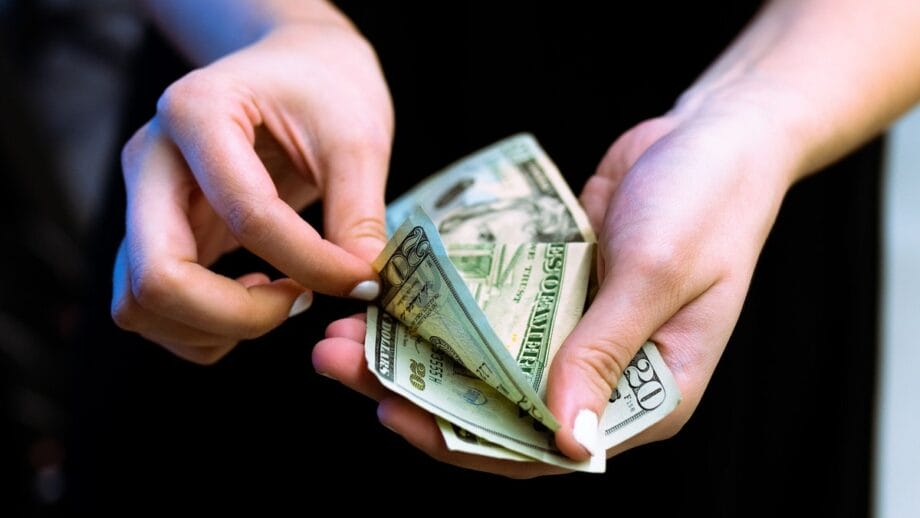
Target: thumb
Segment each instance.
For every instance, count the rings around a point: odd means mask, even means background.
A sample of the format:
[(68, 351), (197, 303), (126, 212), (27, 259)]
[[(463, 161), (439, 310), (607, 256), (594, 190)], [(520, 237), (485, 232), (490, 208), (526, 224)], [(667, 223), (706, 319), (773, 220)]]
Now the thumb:
[(324, 203), (324, 225), (327, 239), (368, 262), (373, 262), (383, 249), (386, 243), (384, 192), (389, 159), (389, 145), (381, 149), (370, 149), (359, 152), (345, 153), (339, 152), (327, 159), (327, 180)]
[(666, 285), (658, 280), (618, 271), (608, 273), (592, 305), (558, 351), (551, 365), (548, 383), (547, 404), (562, 425), (556, 434), (556, 443), (560, 450), (573, 459), (584, 460), (600, 450), (599, 422), (620, 376), (641, 347), (679, 308), (678, 300)]

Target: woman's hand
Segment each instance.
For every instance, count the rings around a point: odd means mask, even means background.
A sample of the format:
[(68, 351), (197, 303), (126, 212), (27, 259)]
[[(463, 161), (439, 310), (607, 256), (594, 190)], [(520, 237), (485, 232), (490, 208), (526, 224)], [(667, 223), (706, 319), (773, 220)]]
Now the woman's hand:
[[(689, 107), (682, 105), (664, 117), (645, 121), (623, 135), (613, 145), (584, 189), (580, 199), (599, 235), (598, 277), (601, 286), (589, 309), (554, 357), (548, 381), (547, 404), (563, 425), (556, 435), (557, 446), (571, 458), (586, 459), (596, 446), (595, 426), (618, 380), (643, 343), (653, 341), (681, 387), (682, 401), (675, 411), (654, 426), (607, 452), (608, 457), (632, 447), (672, 436), (687, 422), (698, 404), (737, 321), (760, 252), (798, 167), (797, 154), (767, 114), (746, 103), (722, 99), (718, 104)], [(577, 415), (584, 414), (584, 431), (574, 432)]]
[[(140, 334), (188, 360), (205, 364), (215, 362), (243, 339), (260, 336), (311, 305), (312, 291), (371, 300), (377, 293), (377, 276), (369, 264), (384, 246), (384, 191), (393, 127), (393, 115), (389, 93), (372, 48), (341, 16), (280, 25), (252, 44), (178, 80), (161, 96), (155, 117), (135, 134), (123, 150), (123, 168), (127, 194), (126, 234), (119, 249), (114, 270), (113, 318), (120, 327)], [(232, 280), (207, 269), (222, 255), (241, 245), (262, 257), (290, 278), (272, 280), (257, 271)], [(324, 203), (325, 239), (296, 213), (321, 197)]]
[[(734, 107), (723, 103), (716, 110), (703, 106), (682, 110), (639, 124), (615, 142), (584, 189), (581, 200), (599, 234), (599, 291), (588, 311), (554, 358), (549, 378), (548, 405), (564, 426), (556, 435), (558, 447), (573, 459), (587, 459), (591, 438), (575, 439), (572, 429), (576, 415), (584, 408), (600, 416), (622, 371), (645, 341), (654, 340), (677, 380), (684, 398), (676, 411), (655, 426), (610, 451), (609, 456), (634, 446), (671, 436), (686, 422), (696, 407), (737, 320), (757, 258), (793, 175), (795, 155), (771, 125), (769, 115), (753, 111), (742, 103)], [(364, 319), (353, 317), (332, 324), (312, 355), (316, 369), (381, 402), (378, 413), (382, 423), (434, 458), (465, 467), (519, 477), (559, 473), (564, 471), (541, 463), (518, 463), (448, 452), (431, 415), (385, 390), (367, 369), (363, 352)]]

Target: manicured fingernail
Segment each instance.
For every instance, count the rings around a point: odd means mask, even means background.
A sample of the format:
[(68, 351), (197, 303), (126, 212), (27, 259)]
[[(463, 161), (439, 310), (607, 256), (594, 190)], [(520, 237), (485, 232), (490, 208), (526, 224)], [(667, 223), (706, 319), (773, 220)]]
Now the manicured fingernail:
[(313, 295), (310, 291), (305, 291), (296, 298), (291, 307), (289, 313), (289, 318), (300, 314), (309, 309), (313, 301)]
[(377, 298), (380, 288), (378, 282), (373, 280), (367, 280), (356, 285), (349, 295), (350, 297), (367, 301), (371, 301)]
[(598, 447), (598, 415), (589, 409), (581, 409), (577, 415), (573, 427), (573, 435), (576, 441), (586, 449), (590, 455), (595, 455)]

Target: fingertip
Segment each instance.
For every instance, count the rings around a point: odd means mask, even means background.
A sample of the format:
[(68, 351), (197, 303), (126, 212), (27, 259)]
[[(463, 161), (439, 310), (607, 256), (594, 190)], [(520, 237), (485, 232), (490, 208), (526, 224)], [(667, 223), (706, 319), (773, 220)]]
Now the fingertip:
[(211, 366), (217, 363), (229, 353), (235, 346), (235, 344), (227, 345), (218, 345), (210, 347), (202, 347), (188, 346), (159, 342), (155, 342), (167, 350), (180, 359), (205, 367)]
[(556, 432), (555, 439), (556, 445), (563, 454), (572, 459), (578, 461), (587, 461), (591, 456), (590, 451), (579, 442), (575, 437), (573, 427), (568, 425), (564, 425)]
[(366, 324), (364, 319), (350, 318), (340, 319), (330, 323), (326, 330), (325, 334), (326, 338), (348, 338), (360, 343), (363, 342), (366, 331)]
[(576, 416), (572, 429), (572, 437), (584, 450), (589, 455), (593, 455), (598, 452), (599, 442), (598, 431), (599, 433), (599, 423), (598, 414), (592, 410), (585, 408), (581, 408)]
[(574, 416), (566, 416), (563, 420), (562, 424), (556, 432), (555, 439), (556, 445), (563, 454), (576, 461), (585, 461), (596, 455), (605, 453), (600, 444), (599, 413), (589, 408), (581, 408), (575, 412)]
[(570, 362), (565, 354), (557, 354), (551, 368), (547, 394), (547, 402), (550, 409), (560, 420), (561, 427), (556, 433), (556, 445), (567, 456), (575, 460), (586, 460), (599, 451), (599, 417), (603, 412), (607, 400), (601, 394), (607, 391), (599, 386), (607, 387), (606, 381), (594, 384), (585, 381), (590, 376)]
[(314, 299), (312, 292), (307, 290), (298, 295), (292, 304), (288, 314), (288, 318), (296, 316), (304, 312), (310, 308)]
[(378, 404), (376, 411), (376, 415), (378, 420), (382, 425), (391, 430), (395, 432), (395, 430), (389, 426), (391, 410), (392, 403), (391, 402), (391, 398), (386, 398), (381, 400)]
[(303, 287), (308, 287), (316, 292), (337, 297), (348, 297), (369, 302), (376, 298), (380, 290), (379, 278), (371, 263), (330, 241), (323, 240), (306, 249), (309, 253), (296, 262), (296, 266), (291, 264), (291, 256), (280, 259), (276, 267), (294, 279)]
[(393, 397), (384, 397), (379, 402), (376, 411), (378, 421), (383, 427), (397, 435), (404, 436), (404, 434), (396, 427), (399, 420), (397, 417), (398, 409), (397, 410), (398, 399)]
[(251, 295), (256, 296), (275, 295), (287, 299), (289, 304), (306, 291), (312, 294), (312, 290), (306, 290), (301, 285), (289, 278), (282, 278), (272, 281), (265, 273), (255, 272), (237, 278), (236, 280), (248, 290)]
[(317, 372), (337, 380), (342, 380), (350, 370), (349, 365), (357, 355), (357, 351), (353, 351), (354, 347), (353, 343), (343, 338), (327, 338), (318, 342), (313, 348), (311, 354), (311, 358), (314, 369)]
[(589, 409), (582, 401), (580, 384), (569, 382), (562, 373), (554, 372), (555, 376), (548, 388), (548, 401), (550, 410), (559, 418), (561, 427), (556, 432), (556, 446), (568, 457), (580, 461), (589, 459), (596, 448), (596, 439), (592, 441), (588, 430), (592, 425), (588, 422), (593, 414), (593, 428), (596, 434), (598, 423), (597, 413)]
[(397, 433), (401, 433), (397, 428), (401, 421), (407, 417), (407, 409), (404, 404), (404, 399), (397, 397), (385, 397), (379, 403), (377, 409), (377, 417), (381, 424)]
[(368, 397), (378, 401), (389, 393), (367, 368), (363, 344), (354, 341), (346, 338), (326, 338), (315, 345), (312, 351), (311, 358), (314, 369), (317, 373), (340, 382)]
[(402, 436), (413, 445), (432, 455), (445, 450), (444, 442), (439, 429), (432, 415), (428, 413), (404, 398), (397, 396), (381, 398), (377, 411), (377, 416), (382, 426)]
[(359, 282), (349, 293), (349, 297), (369, 302), (375, 300), (378, 296), (380, 292), (380, 283), (376, 280), (367, 280)]

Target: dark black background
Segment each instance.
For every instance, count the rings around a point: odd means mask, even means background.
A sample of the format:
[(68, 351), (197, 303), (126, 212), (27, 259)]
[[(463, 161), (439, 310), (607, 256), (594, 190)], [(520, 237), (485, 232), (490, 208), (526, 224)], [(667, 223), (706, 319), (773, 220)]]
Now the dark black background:
[[(878, 172), (881, 144), (875, 143), (792, 190), (765, 249), (739, 323), (698, 411), (675, 439), (626, 453), (610, 461), (605, 476), (579, 474), (515, 482), (437, 464), (376, 423), (375, 404), (312, 372), (309, 352), (331, 319), (361, 310), (361, 304), (318, 296), (312, 309), (262, 339), (243, 344), (216, 366), (205, 368), (181, 362), (156, 346), (116, 330), (107, 317), (112, 257), (123, 228), (123, 188), (114, 168), (110, 204), (90, 260), (98, 270), (85, 306), (85, 331), (72, 347), (74, 420), (68, 445), (68, 504), (81, 510), (170, 508), (235, 509), (246, 505), (289, 506), (301, 513), (328, 499), (345, 511), (364, 504), (395, 512), (436, 513), (446, 508), (475, 511), (490, 496), (526, 511), (549, 499), (575, 511), (597, 506), (609, 515), (673, 513), (710, 516), (794, 515), (863, 516), (868, 513), (876, 327)], [(662, 113), (749, 20), (757, 6), (738, 1), (717, 6), (699, 3), (563, 3), (541, 8), (529, 2), (471, 2), (451, 8), (404, 2), (342, 2), (378, 51), (394, 97), (397, 121), (389, 189), (390, 199), (445, 164), (516, 131), (532, 131), (577, 191), (615, 138), (638, 121)], [(157, 94), (185, 68), (153, 34), (136, 62), (136, 88), (123, 138), (150, 117)], [(218, 265), (226, 273), (250, 271), (258, 261), (241, 252)], [(319, 210), (309, 209), (304, 216), (319, 226)], [(445, 506), (413, 505), (430, 497)]]

